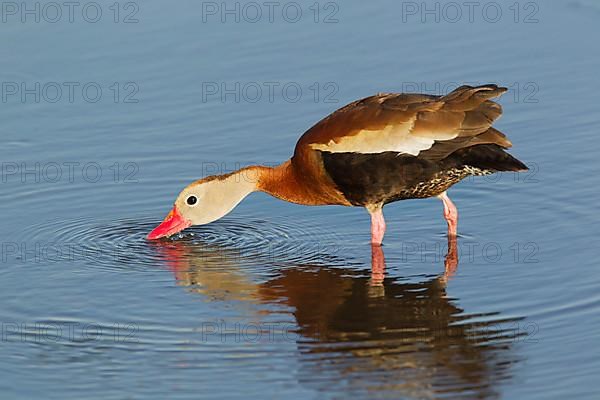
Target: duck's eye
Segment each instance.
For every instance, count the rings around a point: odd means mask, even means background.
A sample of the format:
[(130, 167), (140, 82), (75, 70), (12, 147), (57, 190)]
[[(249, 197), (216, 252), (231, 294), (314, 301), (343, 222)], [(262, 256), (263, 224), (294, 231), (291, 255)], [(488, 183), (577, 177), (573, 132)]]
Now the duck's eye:
[(197, 197), (192, 195), (187, 198), (186, 203), (191, 206), (195, 205), (197, 202)]

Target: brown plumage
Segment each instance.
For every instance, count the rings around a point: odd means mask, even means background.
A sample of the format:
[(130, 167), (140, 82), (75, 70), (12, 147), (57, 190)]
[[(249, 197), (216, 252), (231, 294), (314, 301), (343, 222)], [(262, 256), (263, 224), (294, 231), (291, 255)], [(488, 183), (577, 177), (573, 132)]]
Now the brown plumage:
[[(194, 215), (197, 211), (190, 211), (187, 222), (215, 220), (228, 212), (246, 195), (255, 190), (263, 191), (286, 201), (307, 205), (328, 205), (363, 206), (372, 214), (372, 242), (380, 245), (386, 226), (381, 212), (383, 205), (397, 200), (438, 196), (444, 201), (444, 215), (449, 223), (449, 235), (456, 235), (457, 210), (445, 193), (448, 188), (469, 175), (482, 175), (500, 171), (518, 171), (528, 169), (525, 165), (505, 152), (512, 144), (505, 135), (492, 127), (493, 122), (502, 114), (502, 106), (490, 100), (502, 95), (507, 89), (493, 85), (475, 86), (462, 86), (445, 96), (418, 94), (380, 94), (350, 103), (323, 119), (311, 128), (299, 139), (291, 159), (275, 168), (259, 166), (251, 167), (218, 178), (223, 195), (242, 196), (230, 208), (222, 206), (211, 215)], [(175, 211), (195, 189), (207, 186), (216, 179), (210, 176), (197, 182), (185, 189), (176, 203)], [(229, 183), (236, 174), (254, 183), (242, 189), (233, 190)]]

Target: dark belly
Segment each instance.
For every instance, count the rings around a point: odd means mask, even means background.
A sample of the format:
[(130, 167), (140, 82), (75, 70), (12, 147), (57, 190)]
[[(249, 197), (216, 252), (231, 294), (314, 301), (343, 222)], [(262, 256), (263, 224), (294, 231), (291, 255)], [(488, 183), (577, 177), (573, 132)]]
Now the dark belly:
[(342, 193), (353, 205), (383, 204), (406, 199), (425, 198), (438, 195), (467, 176), (474, 175), (485, 175), (493, 172), (464, 164), (459, 157), (451, 157), (438, 161), (432, 161), (409, 155), (400, 155), (394, 152), (387, 152), (375, 154), (345, 153), (334, 153), (322, 152), (322, 157), (326, 171)]

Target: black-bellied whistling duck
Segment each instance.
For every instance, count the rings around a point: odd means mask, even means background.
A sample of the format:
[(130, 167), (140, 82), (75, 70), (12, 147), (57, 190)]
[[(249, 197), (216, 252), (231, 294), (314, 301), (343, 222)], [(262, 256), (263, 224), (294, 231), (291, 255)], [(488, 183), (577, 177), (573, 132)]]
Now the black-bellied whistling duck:
[(503, 94), (507, 89), (492, 84), (476, 87), (462, 86), (445, 96), (418, 94), (379, 94), (356, 101), (334, 112), (305, 132), (296, 145), (293, 157), (277, 167), (253, 166), (228, 174), (203, 178), (187, 186), (179, 195), (172, 210), (161, 224), (148, 235), (148, 239), (156, 239), (174, 234), (190, 226), (210, 223), (229, 213), (241, 200), (254, 191), (262, 191), (282, 200), (305, 205), (337, 205), (366, 207), (371, 216), (371, 243), (379, 246), (382, 242), (386, 227), (382, 211), (384, 204), (400, 200), (438, 196), (442, 200), (449, 236), (456, 236), (458, 214), (456, 208), (446, 193), (447, 189), (467, 176), (489, 174), (500, 171), (520, 171), (528, 169), (524, 164), (504, 151), (511, 143), (506, 136), (490, 126), (502, 113), (501, 106), (490, 100)]

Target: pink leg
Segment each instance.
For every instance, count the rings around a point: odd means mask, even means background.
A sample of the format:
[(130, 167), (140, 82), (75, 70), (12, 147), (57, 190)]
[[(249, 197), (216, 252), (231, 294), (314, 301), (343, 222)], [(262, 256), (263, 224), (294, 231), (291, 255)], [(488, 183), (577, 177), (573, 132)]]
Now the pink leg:
[(444, 217), (448, 224), (448, 236), (457, 236), (458, 212), (456, 207), (453, 203), (448, 196), (446, 192), (444, 192), (437, 197), (443, 201), (444, 209)]
[(378, 246), (380, 246), (382, 243), (386, 228), (386, 226), (381, 206), (376, 208), (369, 208), (368, 210), (371, 216), (371, 244)]

